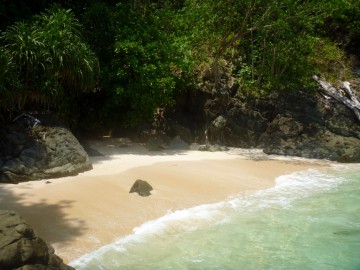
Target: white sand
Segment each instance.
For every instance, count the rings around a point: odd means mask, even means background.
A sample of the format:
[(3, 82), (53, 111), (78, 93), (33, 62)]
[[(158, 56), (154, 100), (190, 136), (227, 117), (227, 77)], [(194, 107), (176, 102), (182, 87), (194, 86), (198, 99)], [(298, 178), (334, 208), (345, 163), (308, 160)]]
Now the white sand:
[[(256, 150), (250, 151), (235, 149), (225, 152), (175, 151), (149, 152), (143, 146), (135, 144), (123, 148), (124, 139), (107, 139), (107, 140), (91, 142), (93, 147), (103, 153), (104, 157), (92, 157), (93, 170), (71, 177), (22, 183), (17, 185), (0, 185), (1, 209), (11, 209), (19, 212), (34, 229), (37, 234), (53, 245), (58, 255), (68, 262), (86, 253), (97, 249), (131, 233), (134, 228), (149, 220), (158, 218), (169, 212), (198, 205), (216, 202), (245, 191), (250, 191), (268, 188), (274, 185), (277, 176), (322, 165), (327, 163), (301, 159), (282, 159), (269, 157)], [(150, 197), (142, 197), (135, 193), (128, 193), (136, 178), (148, 181), (154, 188)]]

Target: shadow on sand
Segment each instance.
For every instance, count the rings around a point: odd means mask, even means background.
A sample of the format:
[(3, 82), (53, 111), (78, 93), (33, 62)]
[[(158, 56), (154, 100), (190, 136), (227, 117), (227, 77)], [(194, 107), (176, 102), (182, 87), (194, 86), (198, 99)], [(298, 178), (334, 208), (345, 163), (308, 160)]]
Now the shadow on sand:
[[(47, 202), (45, 199), (31, 204), (24, 202), (24, 198), (28, 197), (26, 185), (16, 187), (23, 189), (23, 193), (16, 195), (6, 187), (9, 184), (0, 184), (0, 209), (5, 210), (13, 210), (20, 214), (29, 225), (34, 229), (35, 233), (38, 237), (43, 238), (46, 242), (53, 243), (57, 242), (66, 244), (70, 240), (85, 233), (87, 229), (84, 221), (80, 219), (68, 219), (64, 213), (63, 209), (71, 208), (74, 201), (64, 199), (55, 204)], [(65, 193), (63, 197), (67, 197)]]

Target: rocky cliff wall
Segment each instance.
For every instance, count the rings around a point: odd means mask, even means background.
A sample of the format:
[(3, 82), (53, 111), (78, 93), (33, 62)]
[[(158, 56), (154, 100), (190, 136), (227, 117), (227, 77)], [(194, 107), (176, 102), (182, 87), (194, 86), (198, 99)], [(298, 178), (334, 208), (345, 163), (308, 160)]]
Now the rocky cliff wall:
[[(179, 99), (178, 106), (174, 109), (167, 111), (163, 126), (173, 137), (180, 126), (192, 135), (192, 140), (197, 142), (247, 148), (263, 148), (265, 153), (332, 160), (342, 162), (360, 162), (360, 123), (351, 110), (337, 101), (318, 93), (311, 93), (297, 92), (258, 98), (251, 96), (240, 95), (238, 87), (223, 83), (223, 88), (216, 92), (212, 91), (214, 85), (208, 82), (204, 82), (195, 89), (184, 94)], [(358, 97), (359, 85), (354, 84), (354, 91)]]

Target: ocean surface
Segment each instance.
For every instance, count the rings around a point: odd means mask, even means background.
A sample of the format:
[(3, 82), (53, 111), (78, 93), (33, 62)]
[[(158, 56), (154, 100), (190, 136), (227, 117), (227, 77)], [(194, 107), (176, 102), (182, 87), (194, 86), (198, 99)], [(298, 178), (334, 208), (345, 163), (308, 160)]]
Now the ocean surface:
[(220, 202), (169, 213), (155, 221), (150, 221), (135, 229), (132, 234), (70, 263), (75, 269), (138, 270), (161, 270), (165, 269), (208, 270), (250, 270), (273, 269), (302, 270), (306, 269), (323, 270), (360, 270), (360, 164), (344, 165), (334, 164), (333, 167), (319, 170), (312, 169), (278, 177), (276, 181), (276, 186), (270, 189), (239, 195)]

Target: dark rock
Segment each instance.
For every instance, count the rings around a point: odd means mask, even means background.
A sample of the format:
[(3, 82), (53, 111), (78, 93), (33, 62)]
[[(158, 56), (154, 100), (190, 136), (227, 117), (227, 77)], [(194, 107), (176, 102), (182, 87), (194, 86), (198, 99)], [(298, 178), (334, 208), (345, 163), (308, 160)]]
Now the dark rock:
[(170, 135), (175, 137), (178, 136), (185, 142), (189, 144), (190, 143), (193, 141), (193, 137), (190, 128), (185, 127), (177, 122), (178, 121), (167, 121), (168, 129), (169, 129), (167, 133)]
[(209, 122), (213, 119), (222, 114), (224, 114), (224, 106), (220, 103), (219, 99), (215, 98), (216, 99), (209, 99), (205, 102), (204, 107), (204, 118)]
[[(177, 121), (181, 119), (196, 119), (196, 125), (182, 124), (186, 128), (190, 128), (191, 133), (196, 135), (194, 141), (200, 145), (190, 147), (193, 149), (213, 151), (209, 145), (221, 145), (248, 148), (263, 148), (265, 153), (313, 158), (326, 159), (342, 162), (360, 162), (360, 124), (352, 111), (342, 104), (332, 99), (328, 99), (318, 93), (307, 93), (298, 91), (274, 94), (261, 98), (239, 94), (234, 85), (230, 88), (224, 83), (220, 83), (215, 91), (214, 82), (205, 76), (203, 81), (192, 93), (182, 97), (175, 111), (165, 116), (172, 117)], [(357, 83), (352, 83), (353, 89), (359, 100), (360, 84), (360, 79), (357, 79)], [(220, 74), (221, 79), (231, 78), (226, 75)], [(169, 123), (175, 120), (167, 119)]]
[[(11, 183), (72, 175), (88, 170), (92, 168), (88, 155), (71, 132), (64, 126), (61, 123), (55, 124), (56, 120), (49, 120), (48, 116), (44, 121), (34, 126), (31, 125), (26, 118), (19, 118), (14, 122), (0, 129), (0, 136), (2, 139), (0, 145), (0, 182), (7, 183)], [(48, 126), (46, 123), (52, 123)]]
[(133, 193), (135, 192), (139, 194), (141, 196), (146, 197), (152, 194), (149, 192), (153, 190), (153, 189), (151, 185), (147, 182), (143, 180), (139, 179), (135, 181), (135, 182), (131, 188), (129, 192), (129, 193)]
[(162, 137), (158, 136), (154, 136), (147, 139), (145, 146), (149, 151), (160, 151), (166, 148), (167, 143), (166, 142)]
[(218, 143), (228, 145), (226, 146), (231, 146), (247, 148), (257, 146), (259, 142), (260, 134), (266, 130), (266, 119), (256, 110), (242, 106), (238, 103), (229, 110), (227, 114), (219, 116), (212, 121), (208, 129), (208, 138), (210, 143), (214, 144)]
[(7, 210), (0, 210), (0, 269), (32, 269), (36, 270), (43, 269), (50, 270), (48, 269), (57, 270), (73, 270), (73, 268), (64, 264), (62, 260), (55, 254), (54, 249), (43, 240), (35, 235), (31, 228), (16, 212)]
[(104, 155), (97, 150), (92, 148), (91, 146), (87, 141), (81, 140), (80, 142), (82, 146), (86, 152), (89, 156), (102, 156)]
[(327, 159), (342, 162), (360, 162), (360, 125), (353, 116), (352, 112), (343, 105), (336, 102), (327, 100), (321, 96), (314, 96), (300, 95), (292, 100), (291, 96), (285, 101), (280, 101), (284, 111), (277, 115), (268, 126), (268, 128), (262, 137), (265, 146), (263, 151), (268, 154), (275, 154), (306, 157), (307, 158)]

